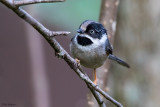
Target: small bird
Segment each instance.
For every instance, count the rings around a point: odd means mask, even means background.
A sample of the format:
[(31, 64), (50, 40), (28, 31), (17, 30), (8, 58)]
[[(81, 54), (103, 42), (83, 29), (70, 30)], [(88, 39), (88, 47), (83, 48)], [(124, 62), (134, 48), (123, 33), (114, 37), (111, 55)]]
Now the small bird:
[(71, 40), (70, 46), (70, 50), (73, 56), (76, 60), (78, 62), (85, 67), (94, 69), (94, 83), (97, 84), (96, 75), (96, 68), (102, 66), (107, 58), (115, 61), (121, 65), (126, 66), (124, 67), (130, 68), (130, 67), (126, 62), (115, 56), (112, 53), (113, 48), (112, 47), (110, 43), (108, 38), (107, 31), (103, 26), (103, 25), (97, 22), (90, 20), (86, 20), (80, 25), (78, 30), (76, 31), (78, 32)]

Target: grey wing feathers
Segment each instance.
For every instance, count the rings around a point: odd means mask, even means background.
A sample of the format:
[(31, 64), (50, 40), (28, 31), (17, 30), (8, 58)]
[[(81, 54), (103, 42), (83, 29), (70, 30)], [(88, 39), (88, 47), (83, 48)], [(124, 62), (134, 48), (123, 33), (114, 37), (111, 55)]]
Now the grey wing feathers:
[(106, 51), (107, 55), (112, 54), (113, 47), (111, 45), (108, 39), (106, 41)]

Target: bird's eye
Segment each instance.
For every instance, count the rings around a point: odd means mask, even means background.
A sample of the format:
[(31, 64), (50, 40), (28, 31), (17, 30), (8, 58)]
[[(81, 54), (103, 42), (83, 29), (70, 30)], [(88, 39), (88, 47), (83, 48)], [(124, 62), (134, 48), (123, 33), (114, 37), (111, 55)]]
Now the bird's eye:
[(91, 33), (89, 34), (94, 34), (96, 32), (93, 30), (88, 31)]

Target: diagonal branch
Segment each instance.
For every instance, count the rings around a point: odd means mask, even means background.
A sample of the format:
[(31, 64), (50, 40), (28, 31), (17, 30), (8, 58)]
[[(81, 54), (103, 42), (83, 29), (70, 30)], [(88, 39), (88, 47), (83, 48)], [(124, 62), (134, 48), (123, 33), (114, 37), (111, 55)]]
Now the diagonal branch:
[(75, 72), (81, 79), (85, 81), (85, 82), (89, 87), (89, 88), (99, 103), (100, 105), (101, 103), (100, 107), (105, 107), (103, 102), (100, 96), (97, 92), (98, 92), (118, 107), (123, 107), (122, 105), (106, 93), (98, 86), (93, 83), (89, 78), (88, 76), (83, 73), (82, 69), (78, 66), (77, 67), (77, 62), (68, 54), (56, 40), (54, 37), (54, 36), (63, 35), (68, 35), (69, 33), (70, 32), (65, 32), (63, 31), (59, 32), (55, 32), (51, 31), (46, 28), (40, 23), (25, 11), (21, 8), (18, 8), (8, 0), (0, 0), (0, 2), (1, 2), (5, 5), (11, 9), (20, 17), (28, 23), (33, 27), (47, 40), (50, 45), (55, 51), (55, 53), (56, 53), (62, 57), (67, 63)]
[(106, 106), (99, 93), (93, 89), (92, 88), (91, 86), (86, 83), (88, 87), (97, 101), (100, 107), (106, 107)]
[(65, 0), (15, 0), (13, 1), (15, 6), (20, 6), (34, 4), (41, 3), (45, 3), (58, 2), (63, 2)]

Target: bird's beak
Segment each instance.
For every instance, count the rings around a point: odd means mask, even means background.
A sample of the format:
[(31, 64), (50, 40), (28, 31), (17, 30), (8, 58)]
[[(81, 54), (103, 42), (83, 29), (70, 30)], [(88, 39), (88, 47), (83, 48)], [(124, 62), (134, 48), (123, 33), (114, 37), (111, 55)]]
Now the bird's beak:
[(78, 29), (77, 32), (82, 34), (83, 33), (85, 32), (81, 29)]

